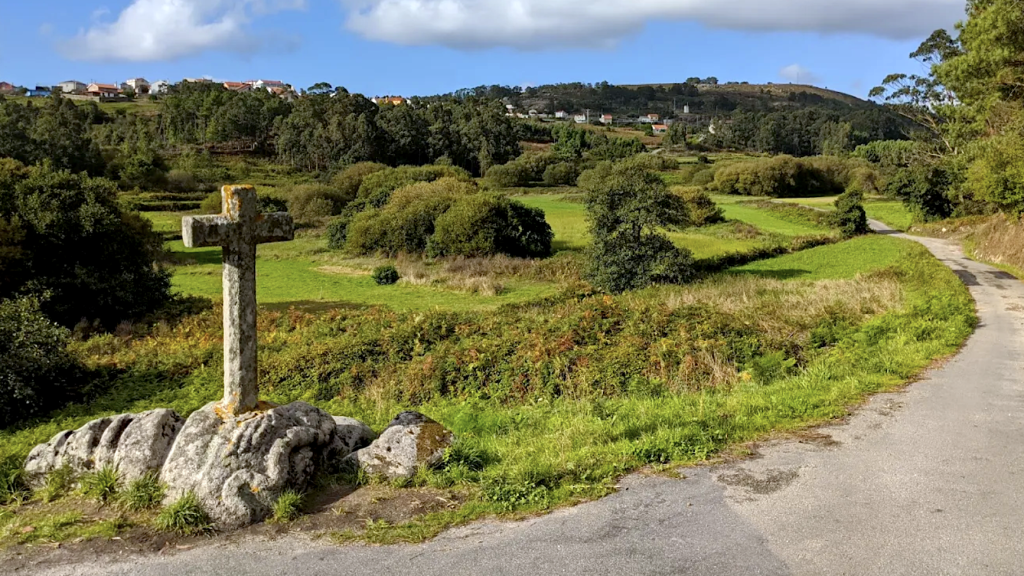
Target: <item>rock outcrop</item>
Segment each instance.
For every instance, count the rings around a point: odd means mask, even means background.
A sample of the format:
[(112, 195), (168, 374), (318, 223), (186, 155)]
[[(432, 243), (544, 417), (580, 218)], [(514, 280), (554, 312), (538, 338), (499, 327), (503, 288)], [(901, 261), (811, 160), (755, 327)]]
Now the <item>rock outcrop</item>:
[(296, 403), (235, 416), (223, 413), (214, 402), (193, 413), (185, 423), (165, 463), (160, 479), (168, 486), (166, 502), (171, 502), (191, 491), (221, 529), (240, 527), (263, 520), (268, 516), (276, 499), (287, 489), (303, 490), (319, 466), (331, 458), (344, 457), (343, 442), (339, 441), (338, 426), (331, 415), (306, 403)]
[(417, 412), (403, 412), (396, 417), (373, 443), (347, 457), (344, 462), (350, 466), (357, 466), (370, 475), (379, 475), (391, 479), (412, 477), (420, 467), (433, 467), (440, 463), (446, 450), (454, 441), (454, 434), (437, 422)]
[(30, 453), (25, 464), (25, 471), (32, 485), (40, 485), (48, 473), (66, 464), (79, 474), (93, 471), (109, 466), (117, 468), (121, 481), (130, 482), (150, 472), (159, 472), (184, 421), (181, 417), (171, 410), (159, 409), (137, 414), (125, 414), (90, 421), (77, 430), (61, 432), (48, 442), (37, 446)]

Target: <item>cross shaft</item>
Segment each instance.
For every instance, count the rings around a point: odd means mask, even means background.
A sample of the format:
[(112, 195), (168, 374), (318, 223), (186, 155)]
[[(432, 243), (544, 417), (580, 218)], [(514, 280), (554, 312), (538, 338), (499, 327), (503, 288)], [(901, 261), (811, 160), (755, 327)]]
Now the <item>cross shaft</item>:
[(258, 381), (256, 323), (256, 248), (258, 244), (293, 240), (294, 226), (291, 216), (286, 213), (259, 214), (256, 191), (252, 186), (224, 186), (221, 191), (222, 199), (222, 213), (218, 215), (184, 217), (182, 223), (183, 241), (187, 248), (221, 246), (223, 253), (224, 396), (221, 407), (226, 414), (236, 416), (256, 409), (258, 405)]

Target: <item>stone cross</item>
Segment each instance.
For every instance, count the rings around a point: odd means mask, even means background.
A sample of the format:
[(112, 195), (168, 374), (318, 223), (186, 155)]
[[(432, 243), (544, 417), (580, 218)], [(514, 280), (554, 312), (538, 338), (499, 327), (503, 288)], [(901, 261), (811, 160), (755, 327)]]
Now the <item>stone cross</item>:
[(223, 250), (223, 317), (224, 339), (224, 397), (220, 407), (225, 415), (235, 416), (258, 409), (256, 312), (256, 244), (294, 240), (294, 227), (292, 217), (286, 213), (259, 214), (256, 190), (250, 186), (224, 186), (221, 191), (222, 201), (222, 214), (216, 215), (183, 217), (182, 233), (185, 246), (190, 248), (220, 246)]

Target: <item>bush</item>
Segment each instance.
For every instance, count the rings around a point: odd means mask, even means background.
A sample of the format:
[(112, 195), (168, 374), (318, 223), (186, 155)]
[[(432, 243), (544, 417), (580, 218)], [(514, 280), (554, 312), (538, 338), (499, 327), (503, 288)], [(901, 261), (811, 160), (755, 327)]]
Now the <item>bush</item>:
[(835, 195), (844, 192), (847, 166), (841, 165), (841, 160), (828, 158), (808, 159), (798, 159), (788, 156), (779, 156), (769, 159), (762, 159), (729, 165), (717, 170), (715, 176), (715, 186), (720, 193), (756, 196), (781, 197), (811, 197)]
[(692, 225), (698, 227), (719, 223), (725, 221), (724, 212), (722, 208), (717, 206), (708, 194), (700, 187), (691, 186), (679, 189), (675, 192), (685, 201), (687, 207), (689, 220)]
[(377, 285), (392, 285), (397, 283), (400, 277), (398, 272), (394, 265), (384, 265), (374, 269), (371, 276)]
[(714, 182), (715, 176), (715, 170), (706, 168), (696, 170), (690, 180), (690, 185), (697, 186), (706, 187)]
[[(169, 274), (155, 265), (164, 252), (163, 237), (153, 231), (152, 223), (135, 213), (124, 212), (119, 204), (116, 186), (106, 180), (38, 167), (32, 169), (14, 188), (0, 191), (0, 240), (5, 244), (0, 251), (0, 263), (5, 269), (0, 278), (0, 298), (21, 294), (48, 295), (41, 305), (45, 314), (62, 325), (73, 326), (83, 318), (98, 319), (102, 325), (111, 328), (123, 320), (141, 317), (158, 309), (171, 299)], [(13, 254), (15, 267), (6, 269)]]
[(344, 248), (347, 236), (347, 229), (351, 221), (351, 217), (345, 217), (343, 216), (332, 221), (326, 228), (326, 235), (328, 248), (332, 250), (340, 250)]
[(333, 177), (331, 181), (332, 186), (343, 198), (347, 199), (346, 204), (357, 198), (360, 187), (367, 176), (388, 169), (388, 167), (382, 164), (371, 162), (359, 162), (348, 167)]
[(421, 182), (433, 182), (444, 178), (456, 180), (462, 182), (472, 182), (472, 177), (468, 172), (458, 167), (447, 165), (429, 165), (420, 167), (404, 166), (378, 171), (364, 177), (357, 195), (357, 199), (363, 207), (372, 208), (380, 208), (387, 204), (392, 193), (397, 190)]
[(574, 164), (567, 162), (558, 162), (560, 163), (550, 165), (546, 168), (543, 174), (542, 179), (545, 185), (550, 186), (574, 186), (579, 175), (578, 168)]
[(680, 249), (661, 233), (661, 229), (681, 229), (689, 223), (687, 208), (682, 198), (668, 192), (664, 183), (658, 175), (644, 168), (641, 163), (627, 160), (615, 164), (603, 163), (581, 175), (580, 186), (587, 190), (585, 203), (594, 238), (593, 244), (588, 251), (589, 259), (587, 277), (596, 288), (611, 292), (620, 292), (659, 283), (685, 283), (695, 275), (690, 251)]
[(902, 141), (890, 140), (884, 141), (880, 140), (858, 146), (852, 153), (854, 157), (863, 159), (887, 169), (909, 167), (917, 154), (918, 143), (907, 140)]
[(122, 187), (128, 189), (161, 189), (166, 187), (166, 166), (162, 160), (156, 153), (148, 151), (140, 151), (126, 158), (119, 159), (117, 176), (121, 182)]
[(839, 229), (845, 239), (868, 233), (870, 230), (865, 211), (862, 204), (863, 197), (856, 193), (848, 192), (839, 196), (834, 204), (836, 210), (830, 215), (833, 226)]
[(435, 220), (446, 211), (461, 197), (475, 193), (477, 188), (471, 183), (449, 178), (431, 182), (423, 182), (400, 189), (391, 194), (388, 203), (381, 209), (373, 209), (357, 214), (346, 228), (345, 249), (351, 253), (360, 254), (381, 253), (390, 256), (401, 254), (422, 254), (426, 250), (428, 241), (434, 232)]
[(953, 206), (947, 195), (950, 184), (949, 174), (942, 168), (937, 166), (918, 165), (911, 168), (897, 169), (889, 178), (884, 188), (885, 196), (900, 198), (909, 209), (926, 221), (948, 218), (953, 212)]
[(179, 169), (173, 169), (166, 175), (166, 186), (168, 191), (180, 193), (187, 193), (196, 191), (200, 189), (200, 184), (193, 174)]
[(8, 427), (24, 419), (42, 414), (71, 398), (81, 385), (79, 380), (83, 374), (76, 359), (67, 350), (71, 337), (70, 331), (47, 319), (40, 310), (38, 300), (23, 298), (18, 300), (0, 300), (0, 429)]
[(627, 235), (613, 236), (603, 241), (596, 241), (588, 250), (591, 261), (586, 275), (594, 286), (606, 291), (615, 293), (643, 288), (655, 284), (679, 284), (688, 282), (695, 278), (694, 261), (690, 252), (677, 247), (667, 238), (659, 234), (645, 233), (638, 240)]
[(321, 219), (340, 214), (350, 200), (345, 198), (339, 191), (331, 187), (320, 184), (302, 184), (294, 187), (283, 193), (287, 198), (288, 211), (298, 222), (309, 223), (315, 222)]
[(514, 161), (503, 165), (492, 166), (486, 173), (485, 178), (490, 185), (500, 188), (522, 187), (528, 185), (532, 180), (532, 173), (528, 166)]
[(643, 153), (630, 158), (629, 161), (633, 162), (647, 170), (656, 171), (661, 171), (674, 170), (680, 167), (678, 160), (666, 156)]
[(434, 233), (428, 244), (428, 254), (433, 257), (440, 256), (485, 256), (504, 254), (515, 257), (545, 257), (551, 254), (552, 231), (546, 221), (542, 210), (528, 207), (517, 201), (493, 193), (479, 193), (461, 198), (436, 221)]
[(189, 536), (213, 532), (213, 525), (208, 515), (202, 507), (194, 493), (189, 492), (177, 501), (163, 509), (156, 518), (155, 525), (159, 530), (177, 533), (182, 536)]

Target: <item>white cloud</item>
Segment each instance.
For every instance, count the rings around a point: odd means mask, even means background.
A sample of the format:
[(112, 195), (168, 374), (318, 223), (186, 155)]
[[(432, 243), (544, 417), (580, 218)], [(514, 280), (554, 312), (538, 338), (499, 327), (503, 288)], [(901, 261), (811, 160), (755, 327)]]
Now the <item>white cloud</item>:
[(779, 77), (787, 81), (800, 84), (818, 84), (821, 78), (805, 67), (799, 64), (793, 64), (782, 68), (779, 72)]
[(62, 51), (70, 58), (81, 60), (108, 60), (141, 61), (170, 60), (212, 50), (251, 52), (263, 47), (272, 39), (265, 35), (258, 36), (250, 32), (249, 25), (254, 17), (285, 10), (301, 9), (305, 6), (304, 0), (135, 0), (112, 22), (100, 22), (104, 15), (103, 8), (94, 14), (94, 25), (61, 44)]
[(965, 0), (637, 0), (627, 2), (620, 0), (341, 0), (348, 11), (347, 27), (366, 38), (406, 45), (443, 45), (455, 48), (482, 48), (505, 46), (528, 50), (562, 47), (607, 47), (638, 31), (651, 21), (694, 21), (713, 28), (762, 31), (806, 31), (828, 33), (857, 33), (897, 39), (908, 39), (927, 35), (935, 29), (949, 26), (964, 16)]

